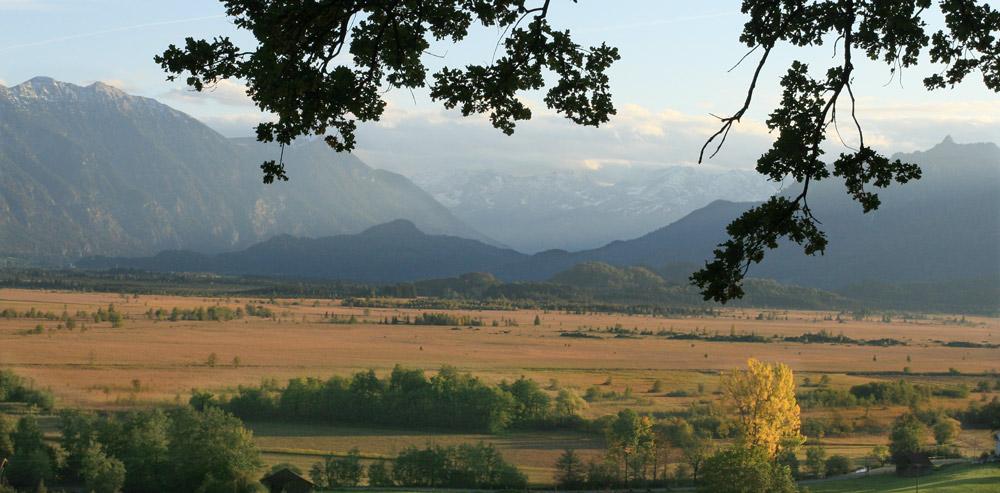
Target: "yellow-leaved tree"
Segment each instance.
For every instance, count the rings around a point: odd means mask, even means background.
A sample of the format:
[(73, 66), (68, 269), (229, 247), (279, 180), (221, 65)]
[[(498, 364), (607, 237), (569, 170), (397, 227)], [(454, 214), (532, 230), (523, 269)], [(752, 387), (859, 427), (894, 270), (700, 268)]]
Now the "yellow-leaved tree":
[(795, 447), (804, 442), (804, 438), (800, 433), (800, 409), (796, 402), (792, 371), (785, 365), (780, 363), (770, 364), (749, 358), (746, 370), (736, 369), (722, 376), (722, 384), (726, 393), (726, 398), (737, 432), (737, 444), (746, 448), (762, 447), (772, 458), (785, 447)]

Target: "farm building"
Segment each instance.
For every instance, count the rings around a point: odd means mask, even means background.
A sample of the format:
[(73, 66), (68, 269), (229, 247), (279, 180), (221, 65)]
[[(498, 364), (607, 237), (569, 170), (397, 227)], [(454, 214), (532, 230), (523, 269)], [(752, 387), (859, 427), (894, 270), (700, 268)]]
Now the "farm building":
[(924, 476), (931, 473), (933, 466), (926, 454), (920, 453), (914, 453), (906, 452), (896, 460), (896, 470), (897, 476), (904, 477)]
[(260, 480), (268, 489), (269, 493), (307, 493), (313, 490), (314, 484), (288, 468), (284, 468), (267, 476)]

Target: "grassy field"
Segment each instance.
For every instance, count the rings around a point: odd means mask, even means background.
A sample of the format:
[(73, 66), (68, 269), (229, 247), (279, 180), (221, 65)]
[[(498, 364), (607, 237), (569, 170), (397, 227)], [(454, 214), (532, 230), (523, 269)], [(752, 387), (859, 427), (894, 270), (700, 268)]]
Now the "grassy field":
[(1000, 491), (1000, 467), (996, 464), (981, 465), (959, 464), (940, 467), (931, 474), (920, 478), (901, 478), (891, 474), (883, 474), (865, 478), (809, 484), (809, 492), (816, 493), (878, 492), (885, 493), (915, 491), (919, 479), (919, 491), (939, 493), (983, 493)]
[[(80, 319), (73, 330), (59, 328), (60, 321), (0, 317), (0, 364), (53, 390), (61, 405), (112, 410), (186, 403), (192, 387), (226, 395), (242, 384), (257, 384), (263, 379), (344, 376), (370, 368), (384, 376), (396, 364), (433, 372), (446, 363), (492, 382), (530, 376), (555, 395), (558, 388), (576, 388), (582, 396), (587, 387), (598, 385), (602, 392), (632, 390), (632, 399), (593, 402), (582, 414), (593, 419), (629, 406), (643, 413), (679, 409), (694, 401), (717, 399), (720, 372), (743, 366), (748, 357), (787, 363), (795, 372), (798, 383), (828, 374), (835, 389), (875, 380), (901, 378), (904, 366), (911, 369), (910, 381), (939, 385), (965, 383), (971, 387), (984, 378), (995, 381), (1000, 362), (999, 349), (941, 347), (941, 340), (1000, 344), (1000, 319), (932, 316), (883, 322), (880, 316), (858, 321), (832, 312), (723, 310), (715, 317), (663, 317), (523, 311), (461, 311), (455, 313), (483, 319), (481, 327), (383, 325), (376, 322), (388, 318), (420, 315), (422, 310), (348, 308), (336, 301), (304, 299), (282, 300), (221, 299), (13, 290), (0, 290), (0, 308), (76, 313), (94, 311), (112, 304), (127, 316), (122, 327)], [(356, 446), (368, 456), (391, 455), (404, 446), (486, 440), (495, 443), (536, 482), (548, 482), (555, 459), (569, 445), (587, 453), (600, 447), (589, 437), (533, 434), (498, 436), (404, 433), (393, 431), (258, 424), (251, 424), (268, 459), (309, 465), (328, 451), (342, 453)], [(641, 331), (667, 330), (713, 334), (750, 333), (767, 336), (794, 336), (822, 330), (856, 339), (894, 338), (908, 342), (906, 346), (878, 347), (845, 344), (739, 343), (675, 340), (650, 335), (619, 338), (602, 330), (614, 326)], [(251, 302), (269, 307), (274, 318), (249, 317), (225, 322), (148, 320), (147, 310), (220, 306), (239, 307)], [(828, 451), (860, 457), (885, 440), (881, 435), (823, 439)], [(984, 432), (963, 432), (960, 445), (972, 455), (989, 446)], [(933, 406), (965, 407), (971, 399), (992, 398), (995, 393), (974, 394), (968, 399), (934, 399)], [(870, 417), (886, 422), (904, 411), (899, 407), (869, 409)], [(349, 325), (328, 323), (328, 314), (363, 322)], [(567, 338), (560, 333), (581, 331), (601, 338)], [(804, 416), (832, 418), (832, 411), (805, 411)], [(856, 419), (865, 409), (842, 410), (846, 418)], [(648, 392), (656, 379), (662, 381), (663, 392)], [(670, 397), (670, 391), (687, 390), (689, 397)]]

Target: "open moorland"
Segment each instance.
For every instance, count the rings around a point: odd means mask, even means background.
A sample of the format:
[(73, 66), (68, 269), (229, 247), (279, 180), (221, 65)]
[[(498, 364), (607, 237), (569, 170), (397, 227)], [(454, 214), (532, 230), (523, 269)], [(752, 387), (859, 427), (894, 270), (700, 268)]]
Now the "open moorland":
[[(747, 358), (784, 362), (795, 372), (797, 385), (827, 377), (831, 389), (845, 389), (872, 381), (899, 380), (945, 388), (996, 381), (1000, 362), (1000, 319), (938, 315), (750, 310), (720, 310), (711, 315), (673, 318), (619, 314), (516, 310), (448, 311), (470, 323), (438, 325), (408, 325), (403, 322), (440, 310), (346, 307), (340, 300), (217, 298), (0, 289), (0, 310), (9, 309), (15, 315), (0, 317), (0, 365), (53, 390), (59, 405), (107, 410), (186, 404), (193, 388), (222, 396), (234, 394), (238, 386), (301, 377), (348, 376), (370, 368), (383, 377), (397, 364), (432, 374), (445, 364), (494, 384), (528, 376), (554, 397), (558, 389), (575, 388), (581, 396), (596, 386), (603, 398), (592, 399), (581, 415), (593, 419), (628, 407), (655, 416), (718, 399), (719, 373), (745, 365)], [(410, 445), (492, 442), (535, 483), (550, 483), (556, 460), (565, 448), (577, 449), (584, 458), (599, 455), (604, 447), (600, 436), (573, 431), (529, 431), (487, 435), (249, 421), (268, 462), (292, 462), (305, 469), (327, 453), (344, 453), (356, 446), (369, 461), (385, 458)], [(904, 406), (876, 406), (845, 409), (803, 408), (803, 418), (865, 420), (886, 424), (902, 412)], [(861, 460), (876, 445), (887, 441), (885, 434), (852, 433), (821, 438), (826, 450)], [(960, 397), (934, 396), (929, 406), (955, 410), (1000, 394), (994, 387)], [(987, 430), (964, 430), (957, 442), (963, 453), (974, 455), (992, 446)], [(184, 320), (186, 311), (208, 310), (214, 306), (247, 313), (230, 320)], [(850, 343), (797, 343), (784, 338), (821, 333)], [(118, 320), (104, 320), (99, 312), (116, 311)], [(264, 309), (251, 316), (246, 305)], [(732, 342), (742, 336), (757, 342)]]

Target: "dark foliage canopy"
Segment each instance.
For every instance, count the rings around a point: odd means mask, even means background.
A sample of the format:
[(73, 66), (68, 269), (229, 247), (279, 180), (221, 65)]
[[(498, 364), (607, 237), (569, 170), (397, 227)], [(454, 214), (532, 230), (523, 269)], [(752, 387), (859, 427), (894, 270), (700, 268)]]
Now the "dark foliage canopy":
[[(531, 118), (531, 111), (516, 97), (521, 92), (549, 87), (544, 103), (578, 124), (598, 126), (614, 114), (606, 71), (619, 56), (616, 49), (607, 45), (585, 48), (573, 42), (569, 32), (553, 29), (548, 19), (551, 0), (447, 0), (432, 2), (417, 0), (222, 0), (235, 26), (252, 32), (259, 45), (245, 52), (225, 36), (210, 40), (187, 38), (183, 46), (172, 45), (155, 60), (174, 78), (186, 73), (186, 83), (199, 92), (228, 77), (246, 80), (250, 95), (261, 109), (278, 115), (278, 121), (258, 124), (257, 139), (287, 145), (300, 135), (326, 135), (326, 141), (338, 151), (354, 149), (356, 122), (378, 120), (385, 108), (384, 89), (429, 87), (432, 98), (464, 114), (486, 113), (495, 127), (510, 135), (517, 121)], [(783, 43), (802, 48), (834, 42), (834, 64), (818, 77), (805, 63), (794, 60), (781, 80), (782, 98), (765, 123), (777, 137), (771, 149), (758, 159), (757, 171), (777, 181), (792, 176), (802, 187), (795, 197), (777, 196), (740, 216), (727, 227), (730, 238), (715, 251), (715, 258), (691, 278), (706, 299), (724, 302), (744, 294), (740, 284), (750, 267), (785, 239), (802, 245), (806, 254), (822, 253), (828, 242), (806, 200), (810, 183), (834, 176), (844, 180), (847, 192), (867, 213), (881, 205), (875, 189), (921, 177), (918, 166), (888, 159), (866, 145), (860, 124), (854, 116), (854, 56), (885, 62), (893, 72), (918, 64), (922, 52), (945, 69), (923, 79), (928, 90), (952, 86), (979, 70), (987, 88), (1000, 92), (1000, 12), (975, 0), (907, 0), (888, 2), (873, 0), (743, 0), (742, 11), (749, 17), (739, 38), (759, 59), (743, 105), (730, 116), (720, 119), (720, 129), (706, 140), (699, 159), (713, 156), (750, 107), (758, 79), (773, 49)], [(492, 63), (442, 69), (429, 78), (423, 59), (433, 41), (460, 42), (476, 24), (504, 32)], [(838, 102), (848, 103), (850, 125), (857, 133), (859, 146), (829, 161), (821, 147), (832, 124), (836, 126)], [(287, 180), (283, 161), (263, 162), (264, 181)], [(945, 28), (931, 33), (925, 21), (933, 2), (944, 15)], [(545, 73), (555, 74), (555, 82), (547, 83)]]

